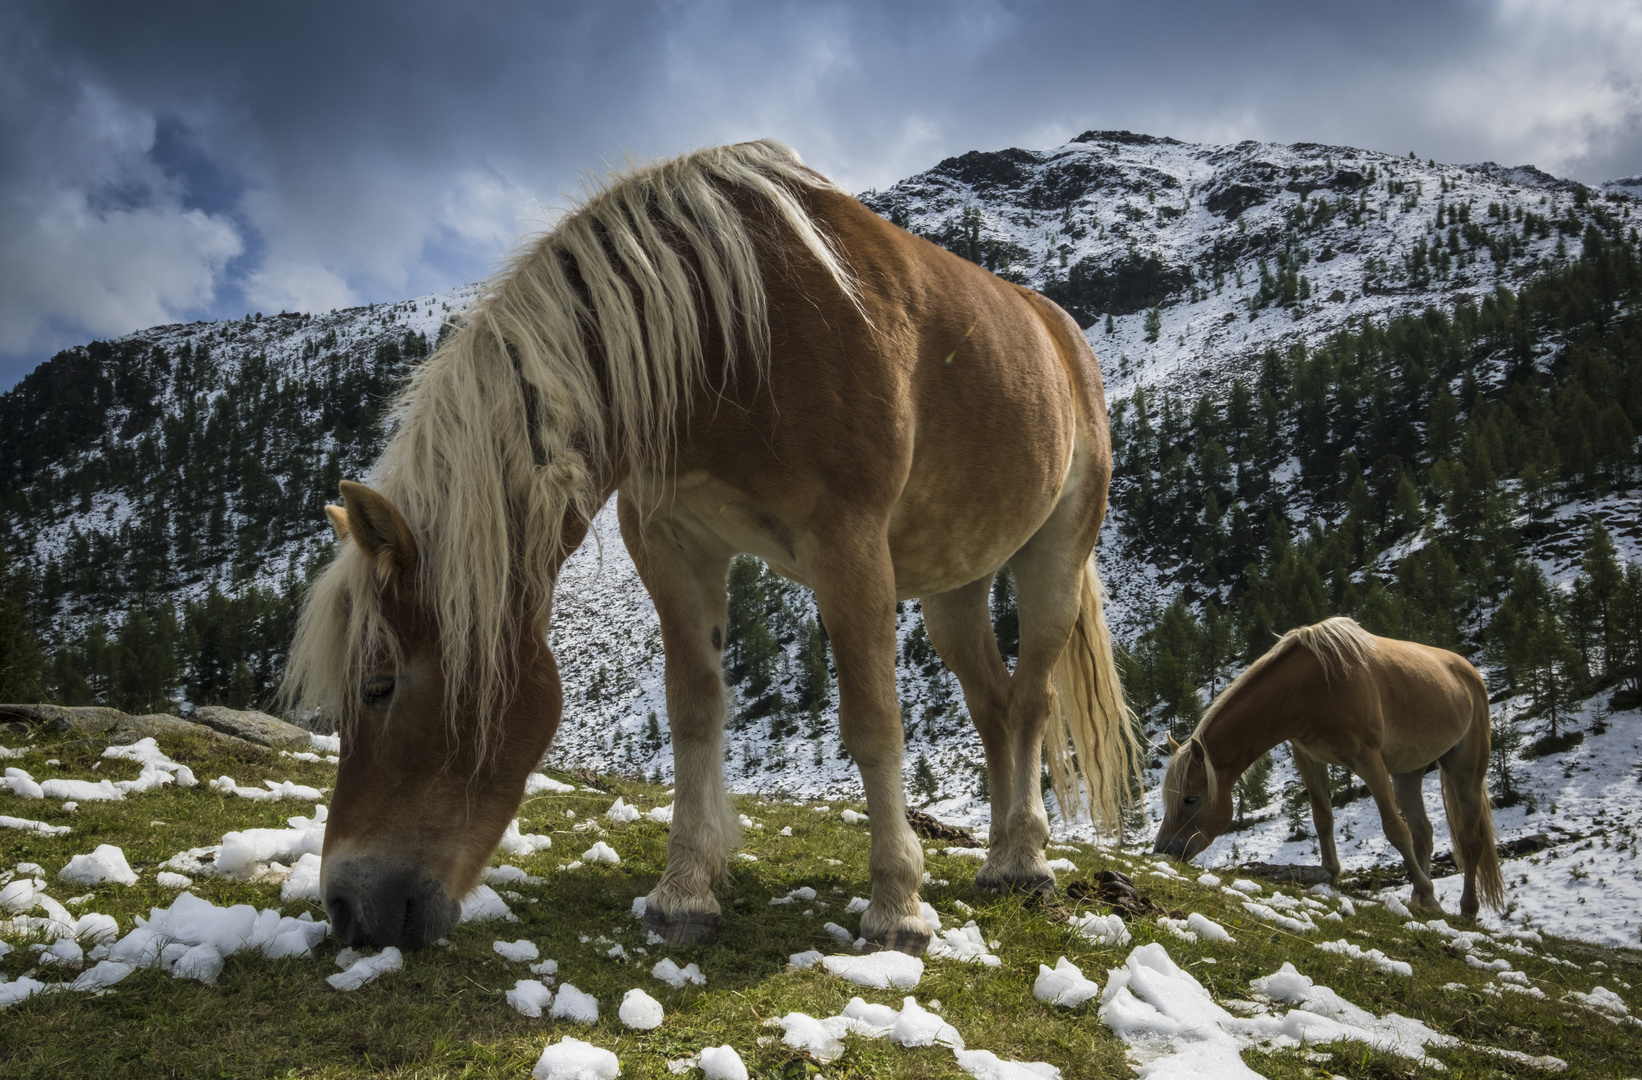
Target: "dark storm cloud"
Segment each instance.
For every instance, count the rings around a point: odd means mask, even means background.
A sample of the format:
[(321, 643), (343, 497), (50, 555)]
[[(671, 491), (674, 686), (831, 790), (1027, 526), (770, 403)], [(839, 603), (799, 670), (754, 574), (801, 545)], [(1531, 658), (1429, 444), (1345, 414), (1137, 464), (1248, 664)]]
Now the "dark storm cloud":
[(172, 5), (157, 15), (132, 5), (58, 2), (0, 9), (0, 361), (3, 386), (53, 348), (166, 320), (398, 298), (480, 277), (589, 170), (724, 140), (772, 134), (854, 190), (883, 185), (965, 149), (1051, 145), (1088, 128), (1124, 128), (1212, 142), (1254, 138), (1336, 142), (1456, 161), (1526, 162), (1591, 181), (1642, 171), (1637, 55), (1642, 57), (1642, 5), (1571, 0), (1339, 5), (1184, 3), (592, 3)]

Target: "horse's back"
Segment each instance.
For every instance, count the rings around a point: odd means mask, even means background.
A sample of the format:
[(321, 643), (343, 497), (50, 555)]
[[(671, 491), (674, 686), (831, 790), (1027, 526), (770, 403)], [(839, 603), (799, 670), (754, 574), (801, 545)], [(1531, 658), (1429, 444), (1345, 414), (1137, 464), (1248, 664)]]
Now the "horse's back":
[(1425, 767), (1469, 735), (1480, 714), (1485, 725), (1487, 714), (1487, 690), (1480, 675), (1468, 661), (1451, 651), (1414, 642), (1379, 637), (1371, 662), (1386, 729), (1385, 757), (1392, 773)]
[(801, 545), (775, 543), (774, 532), (793, 537), (847, 520), (881, 521), (887, 530), (901, 596), (916, 596), (959, 586), (992, 571), (1030, 538), (1057, 505), (1070, 479), (1099, 492), (1089, 512), (1103, 515), (1110, 460), (1103, 391), (1092, 353), (1078, 329), (1053, 304), (886, 222), (846, 195), (820, 190), (803, 194), (859, 281), (859, 298), (851, 298), (800, 253), (766, 275), (771, 341), (767, 381), (738, 378), (735, 410), (713, 397), (698, 402), (678, 474), (704, 478), (714, 500), (747, 503), (733, 541), (803, 581)]

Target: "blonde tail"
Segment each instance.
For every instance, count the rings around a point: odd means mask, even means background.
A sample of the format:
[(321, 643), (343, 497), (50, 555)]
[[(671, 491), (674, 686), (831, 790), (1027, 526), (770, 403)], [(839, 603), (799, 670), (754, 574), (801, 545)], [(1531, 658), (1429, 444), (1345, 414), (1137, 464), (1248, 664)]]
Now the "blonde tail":
[(1079, 615), (1070, 639), (1054, 669), (1054, 724), (1046, 743), (1052, 788), (1062, 810), (1076, 806), (1079, 779), (1092, 821), (1114, 834), (1121, 831), (1121, 809), (1132, 800), (1130, 777), (1139, 775), (1140, 749), (1120, 684), (1111, 641), (1103, 611), (1103, 588), (1092, 556), (1082, 576)]
[(1446, 769), (1440, 775), (1445, 812), (1453, 835), (1455, 860), (1461, 872), (1474, 871), (1477, 897), (1482, 904), (1502, 914), (1505, 910), (1505, 893), (1491, 811), (1492, 804), (1484, 780), (1480, 794), (1480, 809), (1473, 821), (1465, 821), (1461, 815), (1460, 802), (1453, 789), (1454, 782)]

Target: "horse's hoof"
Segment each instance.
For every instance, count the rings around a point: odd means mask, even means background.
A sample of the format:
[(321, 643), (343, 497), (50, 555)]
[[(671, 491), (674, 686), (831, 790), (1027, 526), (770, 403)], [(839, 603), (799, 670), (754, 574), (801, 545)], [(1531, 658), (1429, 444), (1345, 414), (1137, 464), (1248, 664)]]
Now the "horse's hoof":
[(866, 940), (861, 952), (868, 953), (883, 951), (894, 951), (913, 956), (920, 956), (925, 952), (932, 938), (929, 933), (904, 930), (892, 931), (880, 938)]
[(716, 932), (720, 914), (713, 912), (703, 912), (675, 917), (666, 916), (652, 909), (647, 909), (643, 919), (643, 925), (646, 930), (659, 936), (667, 944), (690, 944), (706, 940)]
[(1034, 874), (1027, 874), (1013, 877), (1000, 875), (977, 876), (976, 885), (979, 890), (994, 893), (1049, 897), (1056, 894), (1056, 881), (1052, 875)]

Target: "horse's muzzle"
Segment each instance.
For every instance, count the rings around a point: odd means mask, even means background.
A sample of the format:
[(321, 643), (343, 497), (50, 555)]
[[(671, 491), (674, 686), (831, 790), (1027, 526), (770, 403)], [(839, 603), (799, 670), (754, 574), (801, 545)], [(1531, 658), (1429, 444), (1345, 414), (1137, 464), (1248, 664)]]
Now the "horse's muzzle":
[(1177, 835), (1166, 839), (1161, 836), (1155, 841), (1153, 853), (1167, 856), (1184, 861), (1187, 857), (1187, 852), (1190, 841), (1190, 837)]
[(345, 945), (385, 947), (419, 948), (442, 938), (458, 922), (460, 906), (436, 879), (418, 867), (394, 863), (382, 858), (368, 856), (345, 859), (340, 865), (325, 867), (323, 895), (333, 934)]

